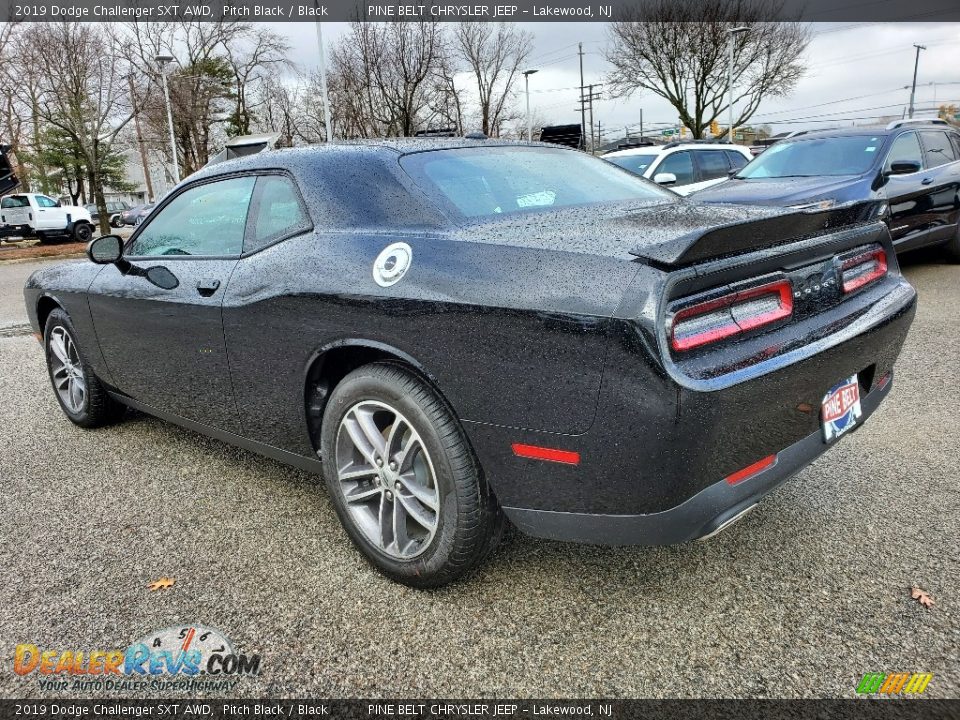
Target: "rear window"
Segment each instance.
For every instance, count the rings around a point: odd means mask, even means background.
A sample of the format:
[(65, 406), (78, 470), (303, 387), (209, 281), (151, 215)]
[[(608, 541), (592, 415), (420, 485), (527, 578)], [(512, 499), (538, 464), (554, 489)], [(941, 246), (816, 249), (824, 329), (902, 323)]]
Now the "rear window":
[(658, 200), (670, 198), (671, 194), (604, 161), (573, 150), (532, 147), (504, 147), (487, 146), (408, 154), (400, 159), (401, 165), (420, 187), (462, 216), (468, 218), (479, 218), (505, 214), (527, 213), (559, 208), (633, 200)]
[(25, 196), (8, 196), (0, 200), (0, 208), (6, 209), (13, 208), (29, 207), (29, 199)]
[(884, 136), (862, 135), (852, 135), (792, 141), (781, 141), (773, 145), (739, 172), (738, 177), (751, 179), (770, 178), (827, 176), (859, 175), (866, 172), (874, 165), (884, 143)]

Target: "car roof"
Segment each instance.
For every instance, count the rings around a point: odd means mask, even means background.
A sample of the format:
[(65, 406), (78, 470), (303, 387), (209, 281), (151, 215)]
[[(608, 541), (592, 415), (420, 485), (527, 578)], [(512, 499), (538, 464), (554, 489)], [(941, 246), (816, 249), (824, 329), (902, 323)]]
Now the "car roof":
[(692, 142), (684, 143), (671, 143), (663, 145), (640, 146), (613, 151), (600, 156), (604, 158), (637, 155), (656, 154), (658, 155), (668, 151), (692, 149), (713, 151), (722, 150), (728, 150), (745, 151), (749, 154), (749, 148), (745, 145), (726, 143)]
[(800, 142), (812, 139), (820, 139), (836, 137), (843, 137), (869, 135), (874, 136), (890, 136), (913, 130), (957, 130), (957, 128), (945, 124), (923, 123), (906, 123), (892, 128), (882, 125), (866, 125), (807, 132), (799, 136), (783, 138), (780, 142)]

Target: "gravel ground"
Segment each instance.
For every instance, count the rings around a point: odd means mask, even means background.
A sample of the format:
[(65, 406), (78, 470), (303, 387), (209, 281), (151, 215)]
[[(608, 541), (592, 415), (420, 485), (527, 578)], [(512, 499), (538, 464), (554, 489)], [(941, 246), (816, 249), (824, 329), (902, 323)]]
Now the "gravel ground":
[[(657, 549), (596, 548), (533, 540), (512, 532), (477, 577), (443, 590), (423, 594), (391, 583), (373, 572), (349, 544), (317, 478), (140, 414), (106, 431), (82, 431), (63, 418), (48, 386), (39, 349), (30, 336), (0, 337), (0, 422), (6, 433), (0, 468), (0, 569), (0, 695), (43, 696), (34, 677), (20, 678), (11, 671), (14, 646), (24, 642), (60, 649), (124, 647), (148, 631), (182, 623), (200, 623), (223, 630), (243, 653), (262, 653), (262, 675), (240, 681), (235, 692), (242, 695), (429, 696), (850, 697), (864, 672), (934, 672), (927, 697), (960, 696), (960, 508), (956, 407), (960, 406), (960, 267), (939, 264), (936, 255), (925, 254), (905, 268), (922, 301), (888, 400), (867, 425), (776, 492), (742, 521), (709, 542)], [(909, 598), (912, 584), (930, 591), (937, 604), (928, 611)], [(144, 586), (165, 575), (177, 579), (172, 589), (150, 593)], [(17, 274), (0, 267), (3, 303), (20, 293), (4, 286)]]

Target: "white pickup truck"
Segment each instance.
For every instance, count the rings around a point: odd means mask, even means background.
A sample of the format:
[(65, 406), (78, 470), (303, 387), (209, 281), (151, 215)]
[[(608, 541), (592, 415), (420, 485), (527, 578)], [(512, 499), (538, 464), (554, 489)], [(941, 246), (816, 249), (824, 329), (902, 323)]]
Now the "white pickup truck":
[(32, 193), (19, 193), (5, 196), (0, 201), (0, 237), (17, 236), (21, 237), (36, 236), (42, 243), (46, 240), (70, 238), (82, 242), (88, 242), (93, 236), (93, 225), (90, 213), (83, 207), (63, 205), (54, 199), (42, 194)]

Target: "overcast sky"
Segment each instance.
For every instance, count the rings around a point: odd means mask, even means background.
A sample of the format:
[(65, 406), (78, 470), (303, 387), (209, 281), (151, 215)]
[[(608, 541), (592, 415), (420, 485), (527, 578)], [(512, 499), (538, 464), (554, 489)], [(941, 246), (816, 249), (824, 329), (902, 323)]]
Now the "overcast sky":
[[(914, 42), (928, 47), (921, 52), (916, 105), (921, 112), (944, 102), (960, 103), (960, 23), (858, 23), (854, 24), (813, 24), (815, 35), (806, 53), (808, 72), (788, 97), (764, 99), (752, 123), (768, 123), (775, 131), (843, 125), (870, 122), (869, 116), (900, 114), (908, 103), (914, 63)], [(528, 67), (540, 70), (531, 77), (531, 107), (537, 117), (555, 124), (579, 122), (578, 101), (579, 72), (577, 42), (584, 43), (584, 83), (603, 83), (607, 67), (602, 52), (607, 40), (607, 28), (605, 23), (519, 23), (534, 36), (535, 49)], [(609, 99), (608, 95), (594, 104), (594, 121), (601, 121), (602, 127), (620, 128), (638, 123), (641, 107), (645, 128), (657, 123), (676, 123), (676, 114), (665, 101), (649, 93), (624, 99)], [(304, 71), (314, 70), (319, 59), (314, 23), (283, 23), (274, 25), (276, 31), (287, 36)], [(327, 47), (348, 30), (346, 24), (328, 23), (323, 26)], [(517, 102), (523, 103), (521, 83)]]

